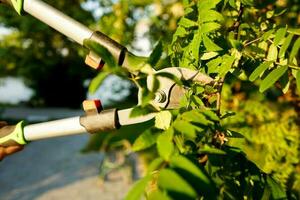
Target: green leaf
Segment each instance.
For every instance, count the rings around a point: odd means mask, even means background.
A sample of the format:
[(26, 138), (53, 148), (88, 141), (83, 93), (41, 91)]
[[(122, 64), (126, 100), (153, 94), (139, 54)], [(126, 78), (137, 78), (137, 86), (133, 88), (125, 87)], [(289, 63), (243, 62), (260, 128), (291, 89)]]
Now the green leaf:
[(199, 107), (204, 106), (204, 104), (201, 98), (196, 95), (192, 95), (191, 97), (190, 95), (191, 106), (194, 106)]
[(133, 108), (130, 114), (130, 117), (136, 117), (146, 115), (152, 112), (155, 112), (156, 111), (154, 107), (148, 104), (149, 105), (143, 106), (145, 107), (139, 106), (137, 106)]
[(218, 71), (218, 68), (219, 66), (222, 62), (222, 58), (223, 57), (219, 56), (218, 57), (212, 60), (207, 63), (208, 70), (208, 74), (215, 73), (219, 72)]
[(108, 72), (101, 72), (94, 78), (93, 78), (89, 86), (89, 92), (90, 94), (94, 94), (99, 87), (105, 79), (109, 74)]
[(167, 78), (173, 81), (177, 84), (179, 85), (183, 85), (182, 81), (175, 75), (171, 73), (167, 72), (159, 72), (155, 74), (157, 75), (155, 76), (159, 76)]
[(155, 47), (147, 61), (151, 66), (155, 68), (155, 66), (161, 57), (163, 52), (163, 46), (161, 41), (159, 41), (157, 45)]
[(282, 92), (285, 94), (286, 94), (289, 88), (290, 84), (288, 71), (286, 71), (281, 77), (279, 80), (280, 84), (282, 88)]
[(201, 35), (202, 34), (209, 33), (221, 28), (221, 25), (217, 23), (213, 22), (210, 22), (206, 23), (200, 26)]
[(278, 54), (278, 50), (276, 45), (272, 44), (271, 44), (269, 48), (268, 54), (267, 56), (267, 60), (274, 61), (277, 59)]
[(195, 84), (193, 87), (193, 92), (195, 95), (199, 95), (203, 93), (205, 90), (205, 88), (201, 85)]
[(276, 8), (274, 16), (276, 17), (279, 16), (283, 15), (285, 13), (287, 13), (285, 12), (289, 9), (287, 8), (282, 8), (277, 10)]
[(170, 161), (170, 166), (173, 168), (177, 168), (182, 169), (192, 174), (196, 177), (200, 179), (202, 184), (210, 185), (211, 183), (210, 181), (204, 172), (202, 172), (202, 170), (192, 162), (184, 156), (178, 155), (179, 156), (174, 156)]
[[(148, 103), (155, 98), (155, 93), (151, 91), (147, 88), (143, 87), (144, 88), (141, 88), (142, 95), (141, 96), (141, 100), (142, 100), (141, 104), (143, 107), (150, 104)], [(155, 85), (156, 84), (152, 85), (155, 86)]]
[(170, 111), (162, 111), (157, 114), (156, 113), (155, 120), (155, 127), (159, 129), (165, 130), (169, 128), (170, 126), (171, 121), (172, 119), (172, 115)]
[(222, 0), (200, 0), (202, 1), (198, 1), (198, 12), (200, 13), (202, 11), (212, 9), (216, 7), (216, 5)]
[(173, 138), (173, 131), (174, 130), (170, 129), (169, 130), (163, 133), (158, 137), (157, 142), (157, 149), (159, 154), (164, 160), (168, 161), (173, 153), (174, 149), (174, 145), (172, 140)]
[(230, 70), (234, 62), (235, 58), (233, 56), (225, 55), (223, 58), (223, 60), (220, 67), (219, 68), (219, 75), (220, 77), (224, 77)]
[(300, 95), (300, 71), (299, 69), (296, 75), (296, 80), (297, 88)]
[(182, 26), (186, 28), (190, 28), (193, 27), (198, 26), (198, 23), (187, 18), (183, 17), (182, 17), (178, 23), (178, 25)]
[(156, 141), (157, 135), (154, 135), (151, 131), (150, 129), (142, 133), (135, 141), (132, 148), (133, 151), (138, 151), (143, 150), (150, 147), (154, 144), (156, 143)]
[(199, 23), (209, 22), (214, 21), (223, 21), (224, 19), (222, 14), (214, 10), (201, 10), (199, 13)]
[(87, 39), (85, 40), (84, 41), (84, 46), (88, 48), (94, 52), (102, 58), (109, 67), (113, 68), (118, 66), (117, 62), (110, 52), (104, 46), (100, 45), (100, 44), (88, 39)]
[(200, 45), (202, 41), (202, 37), (201, 32), (197, 30), (194, 35), (193, 39), (190, 44), (189, 46), (191, 47), (191, 51), (194, 59), (197, 61), (199, 58), (199, 51)]
[(268, 75), (261, 83), (259, 90), (261, 92), (263, 92), (272, 86), (287, 70), (288, 68), (288, 66), (279, 66), (278, 68), (274, 70), (269, 74)]
[(163, 158), (159, 157), (155, 159), (147, 166), (147, 174), (150, 174), (154, 171), (158, 170), (165, 162)]
[(300, 37), (299, 37), (294, 44), (294, 45), (290, 54), (289, 61), (292, 62), (295, 57), (298, 53), (300, 46)]
[(205, 47), (207, 51), (208, 52), (213, 51), (211, 52), (219, 51), (223, 50), (223, 49), (214, 43), (208, 36), (204, 35), (203, 36), (203, 42)]
[(245, 5), (253, 6), (254, 4), (254, 0), (241, 0), (241, 2)]
[(285, 40), (283, 44), (280, 49), (279, 54), (279, 58), (283, 58), (291, 42), (294, 35), (293, 34), (289, 34), (287, 38)]
[(188, 33), (186, 29), (184, 27), (180, 26), (176, 29), (176, 30), (173, 36), (172, 43), (174, 43), (177, 39), (179, 37), (183, 37), (187, 35)]
[(188, 122), (183, 120), (176, 120), (173, 124), (174, 128), (181, 133), (187, 136), (187, 137), (194, 138), (196, 137), (196, 133), (197, 131), (201, 131), (201, 129), (199, 127), (195, 126)]
[(251, 74), (249, 78), (249, 80), (253, 82), (254, 81), (263, 73), (264, 73), (265, 70), (269, 68), (268, 67), (274, 62), (270, 61), (267, 61), (263, 63), (258, 66)]
[(226, 136), (232, 138), (244, 138), (244, 136), (242, 134), (235, 131), (229, 130), (226, 131)]
[(127, 194), (125, 198), (125, 200), (140, 200), (142, 196), (144, 193), (145, 189), (152, 177), (153, 176), (149, 175), (139, 180), (133, 185), (131, 189)]
[(241, 41), (232, 39), (229, 39), (229, 41), (232, 47), (238, 50), (238, 51), (242, 51), (243, 47), (244, 47)]
[(264, 33), (262, 37), (264, 41), (268, 40), (268, 38), (269, 40), (272, 35), (274, 31), (274, 29), (272, 29)]
[(286, 194), (284, 190), (274, 179), (269, 176), (267, 176), (267, 183), (271, 191), (271, 192), (273, 199), (287, 199), (287, 198)]
[(168, 191), (176, 193), (176, 194), (185, 195), (191, 198), (194, 198), (194, 200), (197, 196), (197, 194), (191, 185), (174, 171), (170, 169), (164, 169), (160, 171), (158, 178), (158, 186), (163, 189)]
[(207, 146), (209, 145), (204, 145), (204, 147), (199, 150), (199, 153), (208, 154), (213, 154), (224, 155), (227, 153), (219, 149), (213, 147)]
[(160, 82), (157, 77), (156, 75), (148, 75), (150, 76), (148, 77), (152, 76), (153, 79), (151, 80), (153, 80), (152, 85), (151, 92), (154, 93), (158, 91), (156, 90), (158, 90), (160, 86)]
[(209, 120), (215, 121), (219, 121), (220, 119), (216, 113), (214, 111), (210, 110), (205, 110), (201, 112), (203, 113), (202, 114), (206, 116)]
[(204, 104), (201, 98), (196, 95), (192, 95), (191, 97), (190, 95), (190, 103), (191, 101), (190, 105), (193, 107), (197, 107), (196, 108), (203, 106), (204, 106)]
[(266, 15), (268, 19), (273, 17), (275, 11), (273, 10), (269, 11), (266, 13)]
[(207, 119), (206, 118), (204, 115), (197, 110), (191, 110), (186, 112), (181, 115), (182, 119), (183, 119), (189, 122), (192, 122), (200, 124), (207, 126), (213, 123)]
[(200, 59), (203, 60), (208, 60), (213, 58), (217, 56), (218, 55), (220, 54), (216, 52), (207, 52), (209, 53), (204, 53), (201, 57)]
[(287, 30), (285, 29), (287, 28), (281, 28), (279, 29), (278, 29), (275, 35), (274, 41), (274, 45), (277, 46), (282, 40), (285, 36)]
[(160, 190), (156, 190), (152, 192), (151, 192), (148, 197), (147, 200), (173, 200), (169, 197), (164, 193), (163, 194)]
[(236, 1), (234, 0), (225, 0), (224, 2), (224, 6), (226, 6), (227, 1), (231, 7), (235, 9), (237, 8)]

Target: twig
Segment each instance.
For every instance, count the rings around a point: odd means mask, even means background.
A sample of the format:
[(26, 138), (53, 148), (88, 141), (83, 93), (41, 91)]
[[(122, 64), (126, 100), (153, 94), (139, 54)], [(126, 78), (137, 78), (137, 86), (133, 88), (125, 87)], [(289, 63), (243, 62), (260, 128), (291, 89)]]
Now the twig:
[(234, 31), (235, 37), (236, 38), (238, 34), (237, 32), (241, 23), (242, 16), (244, 11), (244, 7), (242, 5), (238, 13), (237, 19), (231, 27), (229, 27), (228, 31)]
[(217, 114), (220, 118), (221, 114), (221, 95), (224, 82), (224, 78), (223, 78), (218, 82), (219, 86), (218, 84), (217, 100), (216, 107), (217, 110)]
[(246, 47), (260, 40), (262, 37), (260, 37), (255, 39), (251, 41), (250, 41), (245, 44), (244, 43), (244, 47)]

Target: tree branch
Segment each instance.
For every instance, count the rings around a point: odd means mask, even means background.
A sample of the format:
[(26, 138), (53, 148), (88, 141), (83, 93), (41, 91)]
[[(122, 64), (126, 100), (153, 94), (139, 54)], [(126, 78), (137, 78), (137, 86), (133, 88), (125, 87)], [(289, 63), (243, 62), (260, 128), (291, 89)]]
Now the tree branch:
[(230, 27), (229, 27), (228, 31), (231, 32), (229, 31), (234, 31), (235, 37), (236, 39), (238, 34), (237, 32), (241, 23), (242, 16), (244, 11), (244, 7), (241, 5), (241, 7), (238, 13), (237, 19), (234, 24)]

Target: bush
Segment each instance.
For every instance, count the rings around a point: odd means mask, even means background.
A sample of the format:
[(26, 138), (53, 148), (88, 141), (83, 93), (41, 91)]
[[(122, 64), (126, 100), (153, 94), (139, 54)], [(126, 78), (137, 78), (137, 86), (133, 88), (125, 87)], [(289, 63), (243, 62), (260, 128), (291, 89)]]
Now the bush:
[[(189, 90), (181, 100), (181, 108), (174, 110), (157, 110), (154, 125), (138, 136), (132, 143), (131, 151), (145, 151), (156, 147), (156, 157), (148, 166), (144, 177), (137, 181), (125, 199), (140, 199), (143, 194), (148, 199), (300, 199), (299, 176), (299, 115), (300, 69), (299, 65), (300, 31), (296, 26), (299, 15), (299, 6), (296, 1), (210, 0), (195, 1), (191, 0), (183, 0), (184, 13), (177, 23), (177, 28), (169, 44), (164, 41), (158, 44), (148, 60), (142, 59), (139, 66), (144, 69), (150, 66), (156, 69), (161, 69), (164, 63), (170, 62), (172, 66), (186, 67), (209, 75), (219, 84), (208, 86), (197, 83), (184, 83)], [(143, 90), (142, 104), (134, 109), (135, 116), (149, 110), (149, 97), (154, 96), (153, 91), (148, 91), (145, 86), (146, 69), (141, 71), (133, 79)], [(123, 70), (112, 70), (111, 72), (124, 76)], [(167, 58), (162, 52), (167, 49)]]

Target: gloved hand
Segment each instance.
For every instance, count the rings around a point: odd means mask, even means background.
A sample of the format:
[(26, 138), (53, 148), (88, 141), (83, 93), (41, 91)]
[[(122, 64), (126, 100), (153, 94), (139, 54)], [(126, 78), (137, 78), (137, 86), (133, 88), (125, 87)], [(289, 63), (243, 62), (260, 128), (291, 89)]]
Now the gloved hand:
[[(14, 146), (4, 147), (0, 146), (0, 161), (5, 157), (19, 151), (23, 149), (23, 146), (21, 145), (16, 145)], [(1, 128), (7, 125), (7, 123), (2, 121), (0, 121), (0, 128)]]

